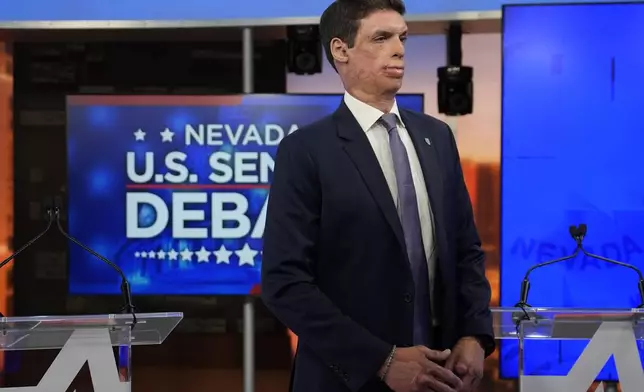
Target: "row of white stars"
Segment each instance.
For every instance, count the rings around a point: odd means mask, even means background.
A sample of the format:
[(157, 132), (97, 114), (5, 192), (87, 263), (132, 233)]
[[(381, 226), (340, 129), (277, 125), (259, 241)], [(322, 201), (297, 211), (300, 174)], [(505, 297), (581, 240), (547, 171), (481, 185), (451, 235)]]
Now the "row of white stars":
[[(170, 130), (169, 128), (165, 128), (165, 130), (159, 133), (162, 139), (162, 142), (171, 142), (173, 141), (173, 137), (175, 133)], [(141, 129), (138, 129), (137, 131), (133, 133), (135, 138), (135, 141), (139, 141), (141, 142), (145, 141), (145, 136), (146, 138), (147, 133)]]
[(209, 251), (203, 246), (197, 251), (193, 251), (188, 248), (184, 248), (180, 253), (173, 249), (166, 251), (163, 250), (146, 252), (138, 251), (134, 253), (135, 258), (147, 259), (170, 260), (179, 260), (185, 262), (189, 262), (193, 260), (193, 256), (197, 256), (197, 263), (210, 263), (213, 254), (216, 264), (230, 264), (230, 258), (234, 252), (238, 257), (240, 266), (244, 265), (255, 266), (255, 257), (263, 252), (253, 250), (246, 242), (241, 250), (233, 251), (228, 250), (223, 244), (217, 251)]

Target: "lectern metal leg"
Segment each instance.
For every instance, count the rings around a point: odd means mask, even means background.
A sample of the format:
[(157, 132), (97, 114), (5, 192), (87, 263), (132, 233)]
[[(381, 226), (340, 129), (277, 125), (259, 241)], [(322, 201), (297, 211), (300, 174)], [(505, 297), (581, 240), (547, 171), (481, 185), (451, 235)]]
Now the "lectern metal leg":
[[(254, 331), (254, 303), (252, 297), (247, 297), (244, 304), (243, 313), (243, 374), (244, 392), (254, 392), (255, 380), (255, 359), (254, 354), (255, 350)], [(249, 27), (245, 27), (242, 32), (243, 54), (243, 92), (251, 95), (254, 91), (254, 59), (253, 38), (252, 29)]]
[(131, 343), (132, 332), (130, 328), (120, 331), (119, 336), (119, 343), (123, 342), (127, 344), (117, 345), (117, 367), (119, 378), (122, 383), (127, 383), (127, 392), (131, 392), (131, 379), (132, 375), (131, 360)]
[(118, 346), (118, 368), (119, 378), (121, 382), (127, 382), (131, 389), (131, 346)]
[(254, 392), (255, 380), (255, 364), (254, 351), (255, 347), (254, 336), (254, 307), (253, 298), (247, 297), (244, 306), (243, 313), (244, 317), (243, 322), (243, 372), (244, 392)]

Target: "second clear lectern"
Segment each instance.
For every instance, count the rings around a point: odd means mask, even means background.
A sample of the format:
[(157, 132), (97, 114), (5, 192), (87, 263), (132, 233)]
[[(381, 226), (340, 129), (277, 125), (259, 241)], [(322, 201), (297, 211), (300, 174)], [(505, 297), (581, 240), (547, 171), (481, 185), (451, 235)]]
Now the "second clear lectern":
[[(89, 367), (94, 392), (131, 392), (131, 346), (161, 344), (183, 318), (183, 313), (142, 313), (136, 315), (137, 323), (132, 327), (133, 316), (128, 314), (119, 314), (75, 316), (8, 317), (0, 319), (0, 350), (5, 351), (40, 350), (59, 349), (58, 354), (36, 386), (0, 388), (1, 392), (66, 392), (86, 362)], [(27, 362), (22, 366), (30, 366)]]
[[(643, 364), (638, 350), (644, 341), (644, 309), (605, 310), (601, 309), (528, 308), (493, 308), (495, 334), (497, 339), (504, 341), (513, 340), (518, 343), (502, 354), (501, 361), (507, 356), (507, 360), (518, 358), (518, 373), (521, 392), (586, 392), (593, 382), (600, 381), (604, 377), (601, 373), (608, 361), (613, 357), (617, 374), (613, 374), (610, 378), (618, 378), (622, 392), (644, 392), (644, 377)], [(600, 385), (598, 391), (602, 391), (604, 387)]]

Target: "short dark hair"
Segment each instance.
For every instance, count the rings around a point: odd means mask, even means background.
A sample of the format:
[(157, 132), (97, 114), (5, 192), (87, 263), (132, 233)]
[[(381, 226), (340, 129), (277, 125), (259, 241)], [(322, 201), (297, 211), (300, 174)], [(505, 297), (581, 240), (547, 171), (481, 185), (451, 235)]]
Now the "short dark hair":
[(331, 39), (338, 38), (347, 43), (350, 48), (354, 45), (356, 36), (360, 25), (360, 21), (377, 11), (392, 10), (404, 16), (406, 9), (403, 0), (335, 0), (323, 13), (320, 20), (320, 38), (324, 47), (325, 52), (327, 59), (335, 69), (334, 59), (331, 53), (330, 45)]

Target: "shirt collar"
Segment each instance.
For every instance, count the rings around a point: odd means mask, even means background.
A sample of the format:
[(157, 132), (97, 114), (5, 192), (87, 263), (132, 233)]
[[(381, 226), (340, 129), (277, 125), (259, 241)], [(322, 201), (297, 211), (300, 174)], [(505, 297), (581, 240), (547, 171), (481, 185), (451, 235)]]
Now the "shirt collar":
[[(346, 105), (356, 119), (358, 123), (363, 130), (365, 132), (369, 131), (373, 126), (385, 113), (355, 98), (347, 92), (344, 93), (344, 101)], [(403, 125), (403, 124), (396, 101), (395, 100), (390, 113), (395, 114), (399, 125)]]

